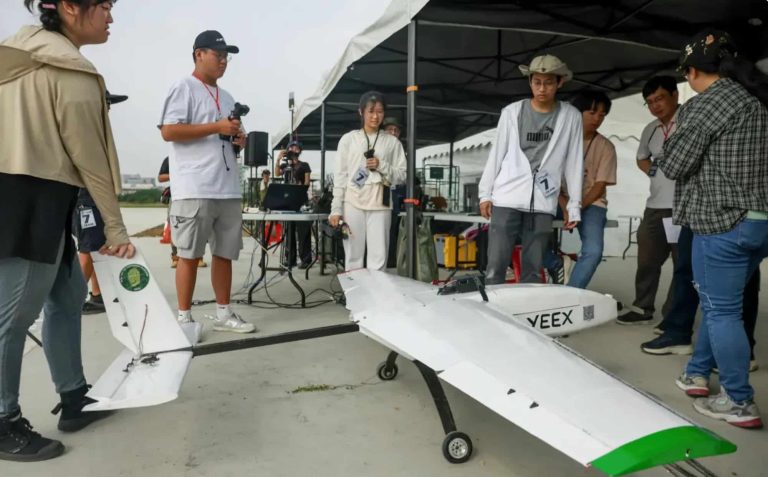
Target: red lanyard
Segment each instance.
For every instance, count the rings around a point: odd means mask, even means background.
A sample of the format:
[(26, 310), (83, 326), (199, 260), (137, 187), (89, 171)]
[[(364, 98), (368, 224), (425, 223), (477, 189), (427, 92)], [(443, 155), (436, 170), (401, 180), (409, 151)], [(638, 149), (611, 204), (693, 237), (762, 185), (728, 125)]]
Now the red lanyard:
[(219, 116), (221, 116), (221, 109), (220, 104), (219, 89), (216, 85), (216, 95), (214, 96), (210, 88), (197, 76), (193, 72), (193, 76), (199, 80), (206, 90), (215, 103)]
[(663, 124), (661, 124), (661, 128), (664, 138), (665, 142), (666, 141), (671, 133), (671, 131), (674, 126), (675, 122), (671, 121), (669, 124), (669, 126), (665, 128)]

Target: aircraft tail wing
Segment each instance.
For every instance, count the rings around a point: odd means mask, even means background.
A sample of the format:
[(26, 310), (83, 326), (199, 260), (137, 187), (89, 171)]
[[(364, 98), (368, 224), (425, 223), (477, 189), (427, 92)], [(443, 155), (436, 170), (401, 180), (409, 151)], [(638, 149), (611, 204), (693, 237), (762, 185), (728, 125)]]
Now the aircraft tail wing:
[(138, 250), (135, 256), (129, 260), (93, 254), (94, 267), (100, 283), (111, 330), (116, 339), (125, 347), (90, 390), (87, 396), (98, 401), (86, 407), (85, 411), (116, 409), (160, 404), (176, 398), (192, 358), (192, 347), (200, 330), (200, 325), (193, 322), (187, 332), (180, 326), (141, 254)]

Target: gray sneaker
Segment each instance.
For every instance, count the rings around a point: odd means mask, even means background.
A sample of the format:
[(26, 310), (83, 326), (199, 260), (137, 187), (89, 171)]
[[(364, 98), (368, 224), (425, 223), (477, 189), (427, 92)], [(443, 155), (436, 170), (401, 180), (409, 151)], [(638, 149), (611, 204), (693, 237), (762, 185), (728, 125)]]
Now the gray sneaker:
[(701, 376), (689, 376), (684, 373), (676, 379), (675, 384), (689, 396), (696, 397), (706, 397), (710, 395), (708, 384), (708, 379)]
[(216, 317), (210, 316), (214, 323), (213, 327), (214, 331), (226, 331), (238, 333), (251, 333), (257, 331), (256, 327), (251, 323), (244, 321), (236, 312), (232, 312), (230, 316), (224, 320), (220, 320)]
[(760, 416), (758, 407), (753, 400), (748, 400), (741, 403), (737, 403), (730, 398), (721, 386), (721, 392), (717, 395), (705, 398), (700, 398), (695, 400), (693, 406), (696, 411), (702, 414), (715, 419), (723, 420), (732, 425), (743, 428), (756, 429), (762, 428), (763, 424)]

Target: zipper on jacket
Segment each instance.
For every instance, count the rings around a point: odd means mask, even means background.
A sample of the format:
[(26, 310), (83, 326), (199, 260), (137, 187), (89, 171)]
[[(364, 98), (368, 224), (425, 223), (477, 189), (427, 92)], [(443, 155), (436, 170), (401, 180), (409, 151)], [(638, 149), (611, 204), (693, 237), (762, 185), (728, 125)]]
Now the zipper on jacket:
[(529, 226), (529, 230), (534, 231), (534, 198), (536, 183), (536, 176), (540, 168), (537, 168), (532, 171), (532, 188), (530, 200), (529, 211), (529, 215), (530, 221)]

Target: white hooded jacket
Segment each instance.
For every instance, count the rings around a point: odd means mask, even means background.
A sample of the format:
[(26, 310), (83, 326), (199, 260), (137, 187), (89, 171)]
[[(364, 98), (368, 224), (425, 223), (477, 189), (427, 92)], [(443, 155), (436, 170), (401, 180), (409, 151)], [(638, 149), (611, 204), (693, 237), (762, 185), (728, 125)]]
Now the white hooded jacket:
[(479, 184), (479, 202), (491, 201), (494, 206), (517, 209), (526, 212), (532, 211), (540, 213), (556, 214), (561, 181), (565, 179), (570, 195), (567, 206), (570, 221), (580, 221), (583, 173), (583, 139), (582, 116), (577, 109), (565, 102), (561, 102), (553, 134), (548, 145), (537, 175), (539, 179), (547, 173), (555, 191), (548, 196), (535, 183), (529, 160), (520, 147), (519, 128), (518, 120), (523, 103), (527, 99), (510, 104), (502, 110), (498, 125), (496, 140), (492, 148)]

